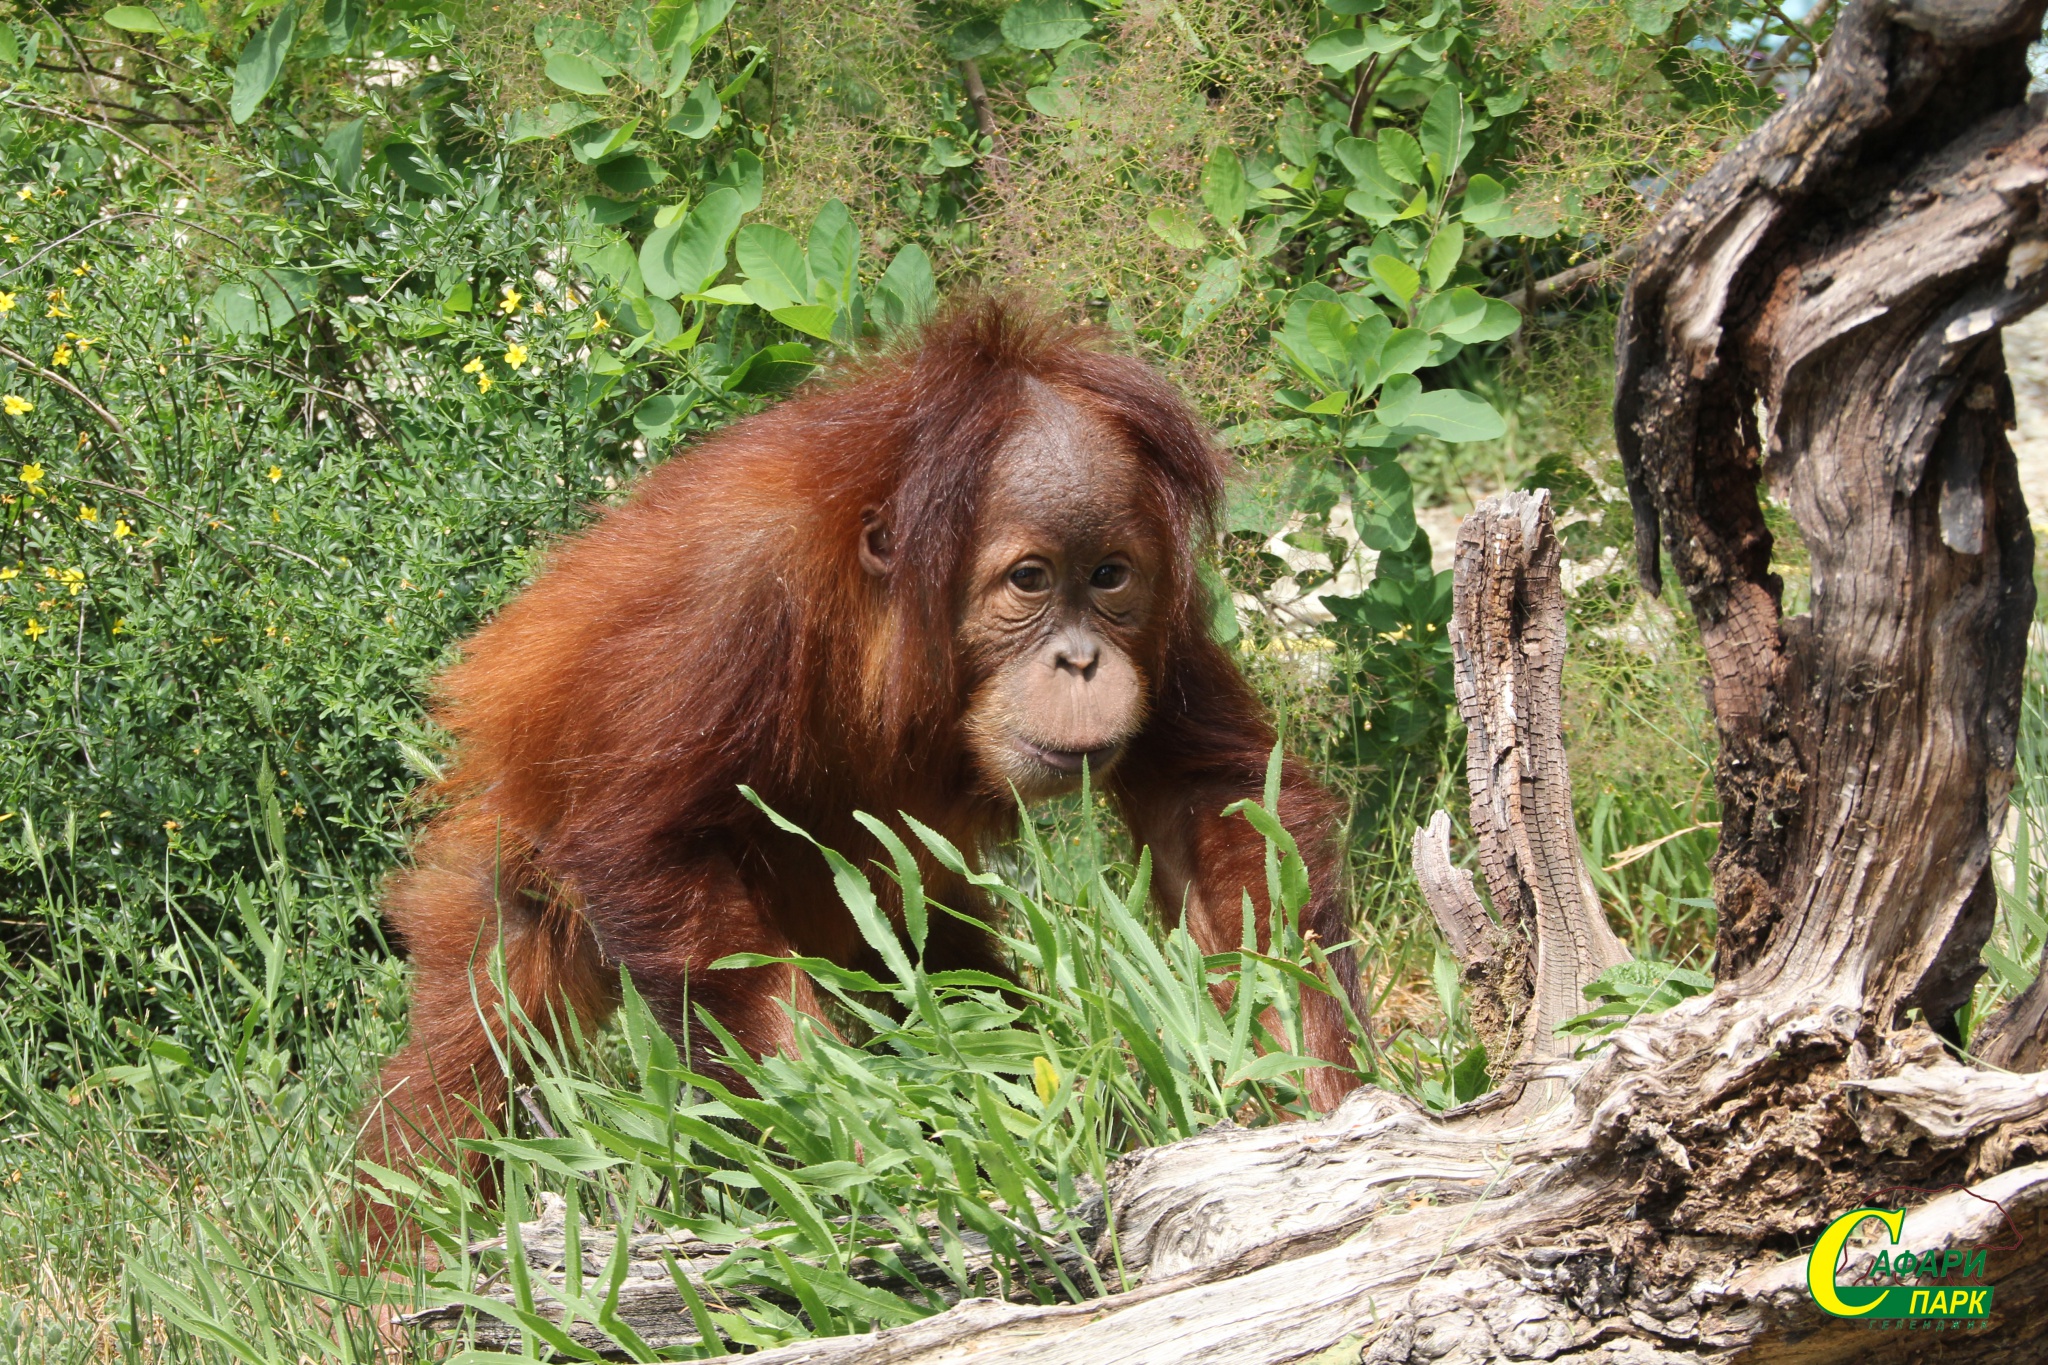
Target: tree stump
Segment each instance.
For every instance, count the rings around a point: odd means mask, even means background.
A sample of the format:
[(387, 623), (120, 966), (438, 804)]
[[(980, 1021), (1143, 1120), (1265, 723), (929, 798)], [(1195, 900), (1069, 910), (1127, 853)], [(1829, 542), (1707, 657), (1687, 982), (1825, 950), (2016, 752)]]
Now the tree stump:
[[(1497, 504), (1460, 536), (1461, 702), (1473, 727), (1474, 824), (1497, 920), (1449, 863), (1447, 820), (1418, 837), (1418, 867), (1448, 938), (1486, 994), (1510, 1082), (1500, 1094), (1443, 1117), (1368, 1089), (1322, 1120), (1259, 1130), (1227, 1128), (1118, 1162), (1105, 1193), (1134, 1290), (1056, 1308), (972, 1301), (890, 1332), (809, 1342), (752, 1357), (772, 1363), (1422, 1362), (1585, 1359), (1635, 1362), (2038, 1361), (2048, 1328), (2048, 1075), (1997, 1070), (1959, 1055), (1953, 1033), (1993, 917), (1989, 854), (2010, 787), (2032, 584), (2032, 542), (2004, 429), (2012, 418), (1998, 329), (2048, 295), (2048, 110), (2026, 103), (2024, 55), (2048, 0), (1850, 0), (1811, 83), (1670, 206), (1639, 252), (1623, 310), (1616, 413), (1646, 584), (1660, 586), (1662, 550), (1699, 619), (1720, 740), (1719, 987), (1617, 1032), (1596, 1057), (1571, 1058), (1546, 1029), (1581, 982), (1616, 952), (1579, 866), (1561, 747), (1551, 740), (1560, 634), (1545, 624), (1543, 501)], [(1823, 1311), (1808, 1290), (1806, 1250), (1838, 1215), (1868, 1206), (1905, 1210), (1903, 1249), (1989, 1248), (1990, 1316), (1971, 1331), (1883, 1331)], [(1791, 510), (1812, 557), (1812, 611), (1784, 617), (1759, 490), (1764, 483)], [(1978, 1053), (2032, 1067), (2048, 1049), (2039, 987), (1979, 1031)]]

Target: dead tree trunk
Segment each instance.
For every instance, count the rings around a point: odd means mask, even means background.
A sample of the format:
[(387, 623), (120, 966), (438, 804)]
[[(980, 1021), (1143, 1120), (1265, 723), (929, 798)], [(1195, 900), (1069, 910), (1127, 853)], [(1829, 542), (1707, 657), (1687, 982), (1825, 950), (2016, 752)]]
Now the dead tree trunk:
[[(975, 1300), (893, 1331), (767, 1351), (760, 1362), (1191, 1362), (1556, 1360), (1770, 1362), (2039, 1361), (2048, 1332), (2048, 1078), (1976, 1066), (1945, 1045), (1991, 920), (1990, 844), (2011, 784), (2033, 550), (2004, 428), (2011, 415), (1998, 329), (2048, 294), (2048, 111), (2025, 104), (2024, 53), (2048, 0), (1853, 0), (1810, 86), (1675, 203), (1641, 249), (1623, 312), (1617, 416), (1647, 583), (1660, 582), (1660, 540), (1703, 630), (1720, 738), (1722, 983), (1713, 993), (1619, 1031), (1597, 1057), (1562, 1056), (1546, 1030), (1560, 1000), (1612, 953), (1582, 879), (1561, 760), (1540, 720), (1563, 636), (1543, 619), (1541, 501), (1494, 509), (1461, 543), (1461, 700), (1473, 732), (1475, 823), (1497, 919), (1451, 869), (1443, 832), (1418, 839), (1419, 862), (1452, 944), (1489, 981), (1518, 1064), (1502, 1094), (1439, 1118), (1385, 1092), (1361, 1091), (1325, 1121), (1251, 1131), (1229, 1128), (1122, 1160), (1106, 1192), (1133, 1291), (1051, 1309)], [(1805, 1250), (1836, 1215), (1868, 1205), (1907, 1209), (1903, 1249), (1987, 1247), (1992, 1313), (1976, 1331), (1882, 1331), (1824, 1313), (1808, 1292)], [(1812, 612), (1784, 618), (1758, 491), (1764, 481), (1790, 509), (1812, 558)], [(1977, 1041), (2012, 1064), (2033, 1064), (2048, 1048), (2036, 991)]]

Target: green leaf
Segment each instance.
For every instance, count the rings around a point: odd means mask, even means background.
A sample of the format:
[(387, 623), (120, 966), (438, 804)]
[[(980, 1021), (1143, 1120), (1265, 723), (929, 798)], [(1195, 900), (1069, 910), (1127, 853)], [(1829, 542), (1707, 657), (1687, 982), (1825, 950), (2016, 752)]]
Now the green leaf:
[(406, 186), (430, 197), (443, 197), (452, 192), (452, 187), (437, 171), (420, 148), (410, 142), (398, 140), (386, 144), (380, 153), (388, 169)]
[(1327, 34), (1310, 44), (1305, 55), (1310, 62), (1329, 67), (1338, 73), (1349, 72), (1370, 56), (1395, 54), (1405, 49), (1412, 41), (1408, 37), (1391, 33), (1376, 25), (1364, 29), (1346, 28)]
[(1404, 308), (1411, 302), (1420, 285), (1420, 274), (1411, 266), (1386, 252), (1372, 257), (1368, 264), (1369, 274), (1388, 294)]
[(669, 172), (645, 156), (630, 153), (609, 159), (593, 169), (600, 182), (616, 193), (629, 195), (639, 193), (656, 186), (671, 178)]
[(742, 210), (738, 193), (726, 187), (712, 191), (687, 217), (649, 235), (639, 254), (640, 273), (649, 293), (660, 300), (698, 293), (724, 270), (727, 246), (740, 222)]
[(798, 305), (770, 310), (772, 318), (793, 329), (823, 340), (830, 340), (835, 312), (830, 306), (817, 304)]
[(1386, 459), (1367, 469), (1352, 490), (1352, 509), (1354, 524), (1363, 545), (1382, 554), (1405, 549), (1414, 539), (1417, 527), (1414, 517), (1414, 500), (1411, 482), (1396, 460)]
[(1400, 129), (1386, 129), (1376, 140), (1378, 158), (1381, 168), (1387, 176), (1403, 185), (1422, 186), (1425, 169), (1423, 153), (1414, 137)]
[(1397, 204), (1408, 197), (1403, 183), (1388, 173), (1382, 165), (1379, 141), (1357, 138), (1343, 138), (1334, 143), (1333, 150), (1338, 160), (1350, 173), (1359, 188)]
[(293, 319), (317, 294), (317, 278), (305, 272), (273, 267), (255, 271), (248, 277), (230, 281), (217, 288), (205, 307), (210, 320), (220, 329), (233, 335), (260, 335), (269, 333)]
[(699, 14), (697, 5), (687, 0), (660, 0), (648, 13), (648, 34), (650, 42), (657, 51), (667, 51), (681, 43), (685, 51), (698, 32)]
[(657, 394), (647, 399), (635, 410), (632, 420), (637, 430), (651, 441), (665, 439), (672, 431), (677, 421), (691, 410), (694, 404), (688, 403), (672, 394)]
[(835, 198), (821, 208), (808, 234), (807, 255), (812, 277), (817, 287), (815, 300), (834, 306), (835, 311), (849, 301), (856, 287), (859, 256), (859, 234), (845, 205)]
[(813, 351), (803, 343), (781, 343), (763, 348), (747, 358), (730, 373), (723, 387), (728, 392), (759, 394), (779, 392), (801, 381), (814, 368)]
[(1452, 443), (1495, 439), (1505, 434), (1506, 426), (1499, 414), (1481, 398), (1464, 390), (1447, 388), (1427, 391), (1419, 395), (1399, 418), (1398, 425), (1406, 430), (1432, 436)]
[(1449, 279), (1461, 260), (1464, 244), (1464, 229), (1461, 223), (1453, 221), (1441, 228), (1431, 240), (1426, 254), (1425, 267), (1427, 282), (1432, 290), (1440, 289)]
[(1087, 9), (1076, 0), (1019, 0), (1003, 14), (1000, 26), (1001, 35), (1013, 46), (1028, 51), (1053, 49), (1087, 35), (1092, 28), (1092, 19)]
[(364, 159), (364, 134), (366, 119), (358, 118), (332, 131), (322, 142), (321, 152), (331, 169), (333, 182), (345, 193), (353, 190)]
[(891, 330), (921, 323), (936, 307), (937, 291), (934, 271), (928, 254), (917, 243), (907, 243), (900, 249), (877, 283), (876, 289), (882, 308), (884, 324)]
[(345, 54), (349, 50), (365, 16), (365, 0), (325, 0), (322, 11), (321, 22), (326, 34), (325, 49), (319, 55), (332, 57)]
[(1002, 47), (1003, 37), (1000, 25), (994, 20), (983, 18), (965, 22), (950, 30), (940, 42), (941, 49), (949, 61), (958, 62), (977, 60), (998, 51)]
[(1147, 223), (1152, 232), (1170, 245), (1186, 250), (1200, 250), (1206, 243), (1206, 238), (1194, 224), (1185, 210), (1177, 206), (1165, 206), (1152, 210), (1147, 217)]
[(558, 136), (599, 120), (598, 114), (577, 102), (564, 101), (551, 104), (539, 115), (517, 110), (507, 118), (503, 133), (504, 140), (514, 144)]
[[(1313, 167), (1319, 158), (1318, 122), (1304, 101), (1297, 97), (1289, 99), (1283, 107), (1274, 127), (1275, 146), (1287, 161), (1306, 170)], [(1297, 182), (1297, 188), (1311, 189), (1309, 179), (1305, 176)]]
[(1314, 1058), (1283, 1052), (1263, 1054), (1228, 1075), (1222, 1084), (1230, 1086), (1262, 1081), (1300, 1071), (1305, 1071), (1332, 1064)]
[(588, 1174), (621, 1164), (621, 1158), (606, 1154), (581, 1137), (466, 1139), (462, 1145), (468, 1149), (486, 1153), (508, 1160), (530, 1160), (545, 1169), (567, 1176)]
[(764, 182), (764, 167), (759, 157), (747, 150), (737, 150), (711, 181), (713, 187), (731, 187), (740, 195), (744, 212), (751, 213), (758, 209), (762, 197)]
[(121, 31), (144, 33), (163, 34), (169, 31), (160, 18), (151, 10), (145, 7), (133, 5), (118, 5), (104, 12), (100, 17), (102, 22)]
[(247, 122), (278, 80), (296, 33), (298, 10), (296, 0), (288, 0), (274, 21), (261, 32), (248, 40), (239, 57), (234, 75), (230, 106), (231, 119), (237, 126)]
[(1506, 210), (1504, 187), (1494, 178), (1483, 173), (1472, 175), (1467, 182), (1459, 211), (1463, 220), (1475, 227), (1503, 216)]
[(1400, 203), (1381, 196), (1375, 189), (1360, 188), (1347, 193), (1343, 202), (1347, 210), (1365, 219), (1376, 227), (1384, 227), (1402, 216)]
[(1234, 258), (1216, 257), (1210, 259), (1204, 266), (1197, 289), (1184, 308), (1180, 329), (1182, 338), (1191, 338), (1240, 292), (1242, 285), (1242, 264)]
[(1380, 349), (1377, 359), (1381, 375), (1411, 374), (1428, 363), (1432, 347), (1429, 333), (1419, 328), (1403, 328), (1391, 332)]
[(745, 276), (748, 297), (765, 310), (788, 309), (805, 303), (811, 296), (810, 273), (802, 248), (788, 232), (770, 225), (751, 224), (739, 230), (735, 246), (735, 260)]
[(1436, 90), (1425, 109), (1420, 126), (1420, 146), (1439, 186), (1449, 182), (1473, 145), (1470, 113), (1457, 86), (1447, 82)]
[(588, 58), (570, 53), (557, 53), (548, 57), (544, 70), (546, 78), (558, 86), (577, 93), (600, 97), (609, 93), (604, 77)]
[(697, 84), (679, 111), (667, 120), (665, 127), (692, 140), (701, 140), (715, 130), (723, 112), (716, 88), (708, 77)]
[(1249, 188), (1236, 152), (1228, 146), (1217, 146), (1205, 164), (1202, 177), (1202, 196), (1204, 204), (1217, 221), (1227, 227), (1233, 227), (1241, 220), (1248, 204)]
[(585, 125), (569, 142), (572, 155), (585, 165), (596, 165), (618, 154), (631, 139), (637, 127), (637, 120), (631, 120), (616, 128), (600, 126), (595, 128)]

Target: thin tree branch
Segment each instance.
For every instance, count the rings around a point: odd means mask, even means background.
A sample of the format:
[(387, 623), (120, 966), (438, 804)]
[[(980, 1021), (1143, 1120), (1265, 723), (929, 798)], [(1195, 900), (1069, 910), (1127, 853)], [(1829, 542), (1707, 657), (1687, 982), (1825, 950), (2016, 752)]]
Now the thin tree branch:
[(177, 180), (195, 193), (200, 193), (200, 187), (173, 164), (143, 144), (112, 125), (68, 110), (46, 106), (18, 98), (8, 98), (5, 102), (16, 107), (71, 121), (109, 133), (159, 164)]
[(967, 96), (975, 114), (978, 131), (989, 140), (991, 149), (987, 157), (992, 172), (1007, 168), (1007, 158), (1001, 148), (1000, 134), (990, 98), (976, 60), (969, 58), (958, 63)]
[(1523, 289), (1499, 296), (1504, 301), (1526, 314), (1550, 298), (1632, 262), (1639, 248), (1630, 242), (1608, 255), (1583, 262), (1528, 285)]

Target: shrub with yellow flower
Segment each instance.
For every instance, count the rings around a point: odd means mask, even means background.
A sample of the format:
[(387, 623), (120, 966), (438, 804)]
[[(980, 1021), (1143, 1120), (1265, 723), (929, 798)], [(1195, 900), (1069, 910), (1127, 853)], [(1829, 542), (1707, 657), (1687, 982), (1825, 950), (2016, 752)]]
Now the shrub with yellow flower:
[(54, 352), (52, 358), (52, 364), (61, 367), (69, 367), (73, 358), (73, 348), (67, 343), (60, 343)]
[(280, 466), (274, 464), (267, 470), (267, 477), (271, 482), (275, 483), (281, 480), (284, 476), (284, 472)]
[(97, 508), (80, 502), (78, 509), (78, 520), (83, 523), (91, 524), (97, 522), (99, 514)]
[(18, 395), (9, 393), (0, 398), (0, 408), (9, 416), (22, 416), (34, 411), (33, 403)]
[(45, 470), (40, 464), (31, 462), (22, 466), (18, 475), (19, 481), (32, 489), (39, 485), (45, 476)]
[(32, 640), (36, 639), (48, 631), (36, 618), (31, 617), (24, 629), (24, 633)]
[(481, 357), (473, 357), (461, 367), (461, 371), (466, 374), (478, 374), (484, 369), (484, 363)]
[(123, 519), (117, 518), (111, 532), (112, 536), (116, 539), (125, 538), (133, 533), (129, 524)]
[(518, 342), (512, 342), (507, 348), (503, 357), (505, 363), (511, 368), (518, 369), (525, 363), (529, 357), (528, 349)]
[(503, 288), (498, 311), (508, 316), (514, 314), (518, 311), (523, 295), (508, 283)]
[(493, 386), (494, 381), (488, 373), (480, 373), (476, 376), (479, 393), (488, 393)]
[(12, 311), (16, 305), (16, 294), (0, 290), (0, 316), (4, 316)]

